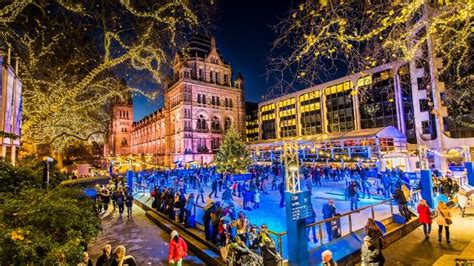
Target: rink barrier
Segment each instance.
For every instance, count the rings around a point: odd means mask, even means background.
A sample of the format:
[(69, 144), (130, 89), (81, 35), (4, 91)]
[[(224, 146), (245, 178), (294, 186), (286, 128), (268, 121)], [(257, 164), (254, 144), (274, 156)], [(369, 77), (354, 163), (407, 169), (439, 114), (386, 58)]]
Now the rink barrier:
[[(388, 199), (377, 203), (359, 208), (357, 210), (344, 213), (340, 214), (337, 216), (319, 221), (306, 225), (307, 228), (318, 227), (318, 243), (321, 247), (324, 243), (323, 231), (324, 232), (323, 224), (335, 222), (340, 224), (340, 220), (346, 216), (348, 220), (348, 232), (345, 234), (343, 234), (342, 229), (339, 225), (339, 229), (341, 229), (341, 233), (339, 237), (343, 237), (352, 233), (364, 227), (354, 228), (352, 217), (357, 214), (361, 213), (362, 211), (370, 209), (370, 216), (366, 219), (371, 218), (377, 221), (381, 219), (375, 219), (375, 207), (388, 204), (390, 207), (390, 215), (382, 219), (385, 220), (394, 216), (394, 212), (393, 203), (394, 199)], [(410, 191), (410, 199), (408, 204), (412, 212), (419, 200), (419, 196), (420, 190)], [(331, 241), (327, 241), (327, 243)]]
[[(381, 220), (385, 221), (391, 218), (395, 214), (394, 209), (394, 199), (387, 199), (380, 202), (359, 208), (357, 210), (344, 213), (337, 216), (306, 225), (309, 230), (312, 227), (317, 227), (318, 231), (318, 246), (320, 247), (330, 242), (330, 241), (324, 242), (324, 234), (326, 231), (323, 225), (328, 222), (337, 221), (345, 217), (349, 220), (348, 224), (349, 228), (347, 233), (343, 234), (341, 228), (341, 234), (339, 238), (349, 235), (364, 228), (365, 225), (358, 227), (353, 226), (353, 216), (362, 212), (370, 209), (370, 218), (371, 218), (377, 221)], [(279, 255), (286, 259), (284, 256), (283, 238), (287, 233), (286, 231), (278, 232), (269, 229), (268, 232), (276, 241), (277, 251)], [(415, 210), (420, 198), (420, 190), (415, 190), (410, 192), (409, 209), (412, 213), (416, 214)], [(390, 205), (390, 214), (384, 218), (375, 219), (376, 215), (375, 208), (384, 205)], [(135, 191), (140, 193), (151, 192), (149, 186), (136, 183)], [(195, 202), (193, 211), (196, 215), (196, 210), (200, 209), (203, 211), (205, 207)], [(200, 219), (196, 219), (196, 228), (203, 231), (203, 225)]]

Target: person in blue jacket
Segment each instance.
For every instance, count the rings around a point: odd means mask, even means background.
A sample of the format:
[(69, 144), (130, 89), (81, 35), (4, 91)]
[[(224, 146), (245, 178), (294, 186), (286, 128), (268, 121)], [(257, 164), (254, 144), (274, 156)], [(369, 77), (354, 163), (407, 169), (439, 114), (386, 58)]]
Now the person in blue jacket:
[[(328, 203), (324, 204), (322, 209), (323, 219), (328, 219), (334, 217), (336, 214), (336, 208), (334, 204), (334, 200), (329, 198)], [(332, 239), (332, 235), (331, 222), (326, 222), (325, 224), (328, 237), (328, 240), (331, 241)]]

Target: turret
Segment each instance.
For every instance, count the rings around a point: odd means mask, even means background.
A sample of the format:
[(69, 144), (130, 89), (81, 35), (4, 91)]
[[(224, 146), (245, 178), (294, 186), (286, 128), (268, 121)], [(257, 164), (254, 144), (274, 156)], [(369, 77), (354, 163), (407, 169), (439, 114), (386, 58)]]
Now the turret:
[(239, 72), (234, 83), (235, 83), (235, 87), (240, 89), (244, 89), (243, 82), (244, 84), (244, 79), (242, 74)]

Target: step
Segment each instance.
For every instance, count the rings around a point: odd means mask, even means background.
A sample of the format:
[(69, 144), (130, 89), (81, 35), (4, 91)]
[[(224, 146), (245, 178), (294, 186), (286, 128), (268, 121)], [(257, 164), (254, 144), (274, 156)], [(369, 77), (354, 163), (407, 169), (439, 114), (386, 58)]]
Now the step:
[[(338, 265), (354, 265), (360, 261), (360, 250), (365, 233), (363, 228), (350, 234), (313, 249), (309, 251), (310, 261), (311, 265), (319, 265), (321, 262), (321, 254), (324, 250), (328, 249), (332, 251), (335, 260), (337, 261)], [(419, 224), (417, 217), (413, 217), (407, 224), (398, 224), (393, 222), (391, 218), (386, 219), (382, 221), (386, 228), (386, 232), (384, 236), (384, 244), (389, 245), (417, 228)]]
[(184, 226), (173, 221), (166, 216), (158, 212), (135, 198), (134, 203), (146, 211), (146, 217), (159, 226), (166, 232), (169, 233), (174, 230), (178, 231), (181, 237), (185, 240), (187, 244), (189, 249), (198, 257), (206, 263), (206, 265), (225, 265), (225, 263), (222, 259), (220, 255), (218, 247), (217, 247), (208, 241), (204, 240), (203, 241), (204, 235), (201, 231), (202, 237), (200, 235), (199, 230), (194, 229), (184, 228)]

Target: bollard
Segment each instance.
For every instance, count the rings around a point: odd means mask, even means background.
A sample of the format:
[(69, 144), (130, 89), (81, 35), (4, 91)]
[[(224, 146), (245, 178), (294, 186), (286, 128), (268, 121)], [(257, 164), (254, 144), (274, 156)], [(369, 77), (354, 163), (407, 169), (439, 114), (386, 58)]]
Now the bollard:
[(423, 169), (421, 172), (420, 184), (421, 188), (421, 195), (424, 200), (426, 200), (428, 206), (433, 209), (436, 207), (433, 195), (433, 191), (432, 176), (431, 170), (427, 170)]

